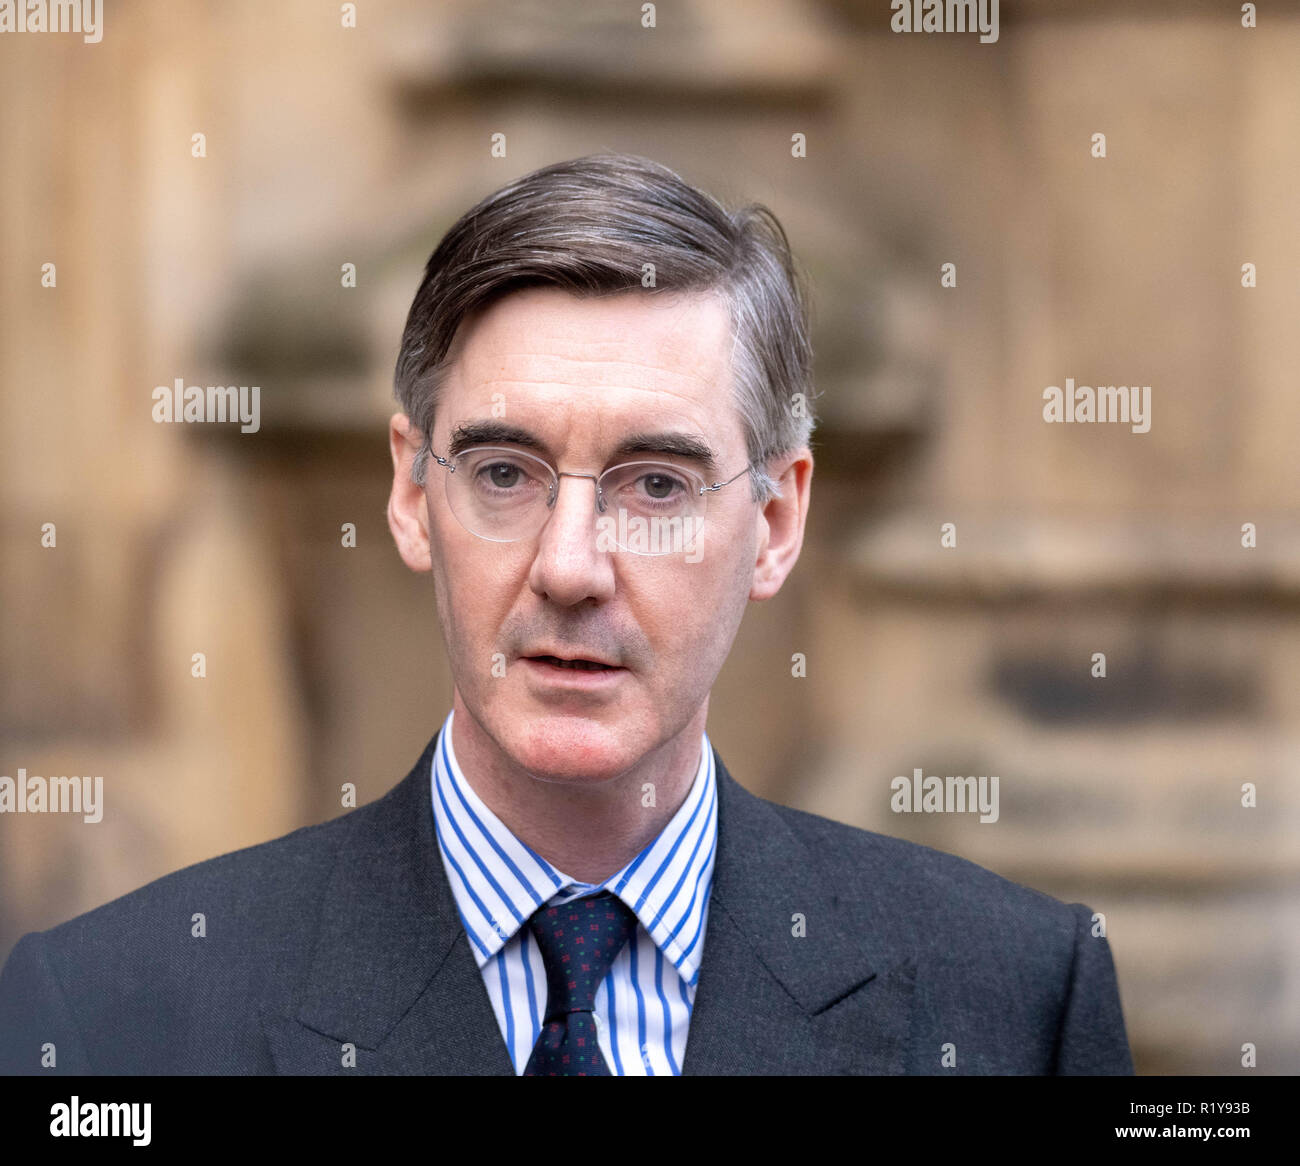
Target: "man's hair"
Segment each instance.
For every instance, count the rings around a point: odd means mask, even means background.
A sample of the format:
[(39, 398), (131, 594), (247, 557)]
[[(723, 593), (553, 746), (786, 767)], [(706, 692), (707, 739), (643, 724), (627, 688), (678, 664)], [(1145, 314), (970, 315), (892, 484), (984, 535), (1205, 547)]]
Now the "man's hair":
[[(395, 395), (423, 439), (412, 468), (412, 480), (423, 486), (431, 449), (434, 414), (457, 329), (470, 314), (513, 290), (550, 284), (580, 296), (632, 291), (720, 293), (730, 309), (735, 402), (745, 429), (754, 500), (761, 502), (780, 493), (765, 468), (769, 459), (807, 445), (813, 428), (812, 354), (809, 336), (807, 283), (794, 258), (782, 226), (769, 208), (753, 203), (733, 212), (662, 165), (638, 156), (604, 153), (558, 163), (530, 173), (482, 200), (450, 228), (430, 257), (404, 329), (395, 371)], [(653, 266), (653, 288), (643, 287), (649, 264)]]

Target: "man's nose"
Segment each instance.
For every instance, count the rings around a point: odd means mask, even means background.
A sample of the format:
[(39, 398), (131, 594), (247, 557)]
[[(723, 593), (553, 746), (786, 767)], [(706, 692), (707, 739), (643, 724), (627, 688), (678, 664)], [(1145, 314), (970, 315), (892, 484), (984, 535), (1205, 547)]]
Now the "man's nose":
[(558, 478), (556, 498), (550, 509), (549, 517), (540, 534), (529, 580), (534, 592), (562, 606), (573, 606), (587, 599), (605, 600), (613, 595), (614, 573), (612, 554), (597, 547), (596, 508), (597, 481), (594, 477), (566, 474)]

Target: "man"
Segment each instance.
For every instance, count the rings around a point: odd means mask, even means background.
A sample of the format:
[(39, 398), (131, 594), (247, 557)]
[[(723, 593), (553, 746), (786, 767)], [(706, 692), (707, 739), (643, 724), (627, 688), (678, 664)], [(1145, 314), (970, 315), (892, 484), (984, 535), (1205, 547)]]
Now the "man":
[[(9, 1072), (525, 1073), (529, 1075), (1132, 1072), (1111, 957), (1085, 906), (1067, 906), (954, 857), (761, 801), (732, 780), (705, 734), (709, 695), (748, 603), (774, 596), (798, 559), (810, 497), (810, 354), (802, 294), (783, 230), (762, 207), (733, 213), (647, 160), (605, 155), (554, 165), (515, 182), (466, 213), (434, 251), (407, 321), (397, 365), (389, 526), (405, 564), (429, 573), (455, 682), (453, 708), (409, 775), (381, 800), (331, 822), (192, 867), (17, 945), (0, 980), (0, 1056)], [(207, 935), (190, 934), (201, 911)]]

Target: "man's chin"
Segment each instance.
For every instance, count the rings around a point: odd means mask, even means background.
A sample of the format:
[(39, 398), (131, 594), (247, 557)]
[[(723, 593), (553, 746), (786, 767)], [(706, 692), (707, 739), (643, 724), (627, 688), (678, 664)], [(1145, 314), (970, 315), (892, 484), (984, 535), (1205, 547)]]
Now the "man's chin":
[(530, 710), (517, 720), (508, 719), (504, 737), (498, 742), (518, 766), (539, 780), (572, 785), (595, 784), (615, 779), (633, 768), (653, 745), (640, 728), (621, 718), (621, 723), (608, 724), (589, 715), (564, 714), (553, 711)]

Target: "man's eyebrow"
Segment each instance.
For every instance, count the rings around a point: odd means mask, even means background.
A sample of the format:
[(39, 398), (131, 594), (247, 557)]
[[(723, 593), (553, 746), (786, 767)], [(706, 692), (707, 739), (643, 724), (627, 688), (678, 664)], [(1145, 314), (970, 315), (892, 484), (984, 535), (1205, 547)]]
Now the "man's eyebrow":
[(449, 443), (449, 457), (454, 457), (470, 447), (481, 445), (516, 445), (548, 454), (545, 444), (525, 429), (497, 420), (478, 420), (459, 423), (454, 430)]
[[(622, 439), (613, 452), (618, 456), (647, 455), (667, 455), (694, 462), (706, 476), (716, 476), (718, 472), (717, 455), (702, 436), (674, 431), (653, 432), (646, 431), (631, 433)], [(449, 445), (449, 457), (454, 457), (468, 448), (480, 445), (515, 445), (549, 456), (547, 445), (526, 429), (494, 419), (461, 422), (455, 427)]]
[(716, 476), (718, 471), (716, 455), (703, 437), (679, 432), (668, 431), (633, 433), (624, 438), (617, 447), (616, 452), (620, 455), (647, 454), (660, 454), (673, 456), (695, 462), (706, 476)]

